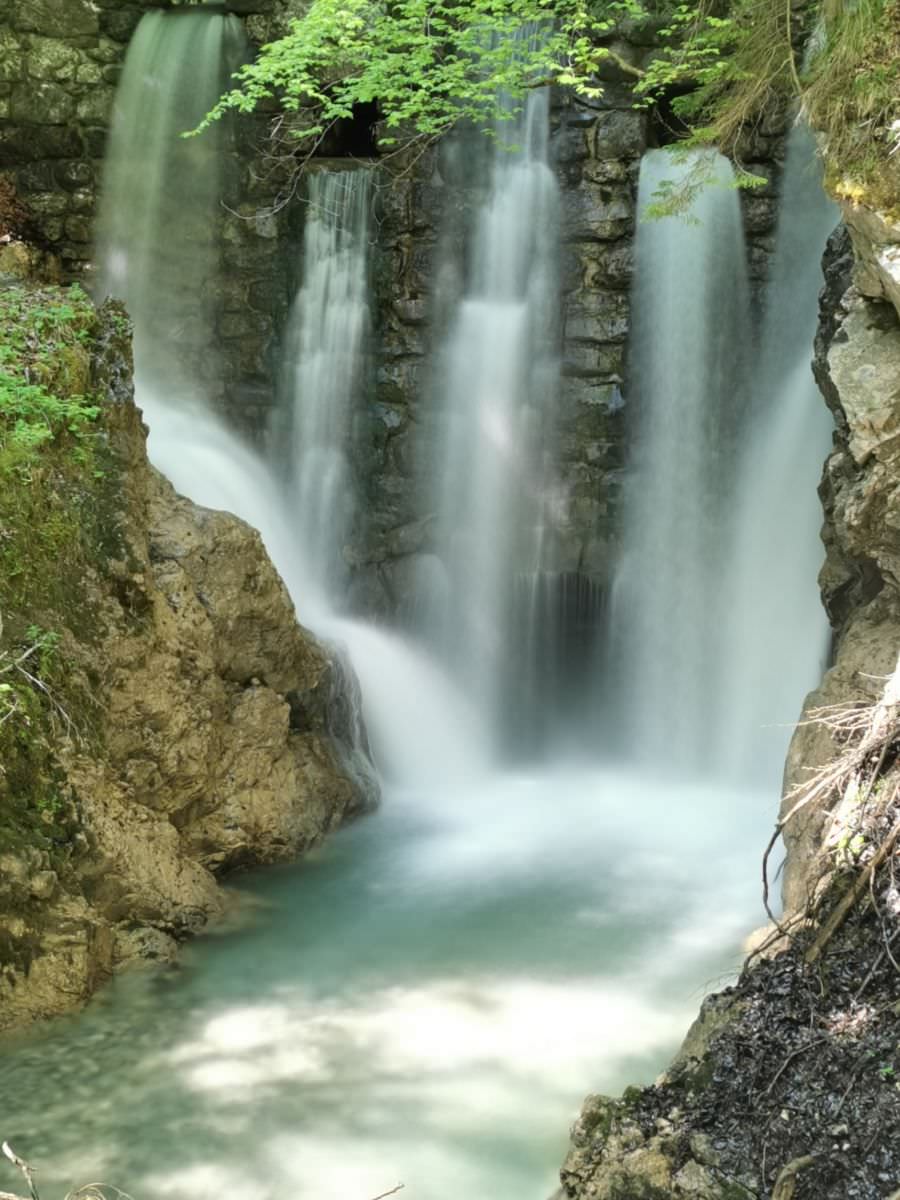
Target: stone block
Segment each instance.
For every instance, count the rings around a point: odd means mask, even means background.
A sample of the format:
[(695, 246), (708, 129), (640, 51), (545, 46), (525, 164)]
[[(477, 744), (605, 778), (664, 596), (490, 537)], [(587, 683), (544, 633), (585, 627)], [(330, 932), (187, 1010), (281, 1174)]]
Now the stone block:
[(564, 375), (568, 376), (596, 378), (608, 382), (621, 382), (624, 365), (624, 350), (622, 344), (602, 345), (592, 342), (568, 341), (564, 347), (562, 368)]
[(77, 102), (77, 115), (79, 120), (91, 124), (99, 124), (106, 125), (110, 119), (114, 98), (114, 89), (107, 86), (98, 86), (93, 88)]
[(93, 189), (78, 189), (70, 194), (70, 206), (73, 212), (80, 213), (89, 213), (94, 209), (96, 202), (96, 195)]
[(88, 219), (82, 216), (71, 216), (66, 219), (64, 228), (66, 236), (73, 242), (89, 244), (92, 240), (92, 224)]
[(90, 86), (100, 86), (105, 79), (107, 71), (113, 71), (113, 77), (109, 80), (112, 84), (116, 83), (121, 72), (120, 68), (113, 67), (109, 68), (102, 68), (96, 63), (88, 59), (81, 62), (76, 69), (75, 79), (78, 84)]
[(591, 158), (583, 165), (582, 172), (583, 178), (591, 182), (603, 185), (614, 183), (621, 183), (629, 180), (631, 173), (631, 163), (623, 159), (615, 158), (604, 160), (598, 160)]
[(630, 304), (627, 293), (596, 290), (583, 289), (567, 297), (565, 309), (565, 335), (567, 339), (585, 342), (589, 341), (605, 344), (624, 341), (628, 333)]
[(95, 167), (99, 176), (105, 151), (108, 132), (105, 127), (96, 126), (81, 129), (81, 135), (82, 143), (78, 152), (95, 161)]
[(93, 186), (94, 180), (94, 169), (91, 162), (80, 159), (62, 160), (55, 165), (55, 178), (60, 187), (68, 191), (73, 191), (81, 187)]
[(141, 9), (133, 8), (126, 8), (120, 11), (107, 12), (104, 16), (103, 23), (103, 32), (108, 38), (121, 43), (126, 43), (130, 40), (142, 17)]
[(29, 193), (27, 201), (29, 210), (38, 218), (57, 216), (66, 212), (68, 207), (68, 197), (56, 191)]
[(778, 212), (778, 200), (759, 194), (752, 192), (744, 191), (741, 196), (744, 227), (747, 234), (752, 235), (770, 232), (775, 228)]
[(63, 220), (57, 216), (52, 218), (40, 219), (36, 222), (40, 232), (47, 242), (55, 244), (62, 240), (64, 229)]
[(647, 137), (647, 118), (646, 113), (634, 110), (621, 111), (615, 110), (602, 114), (594, 126), (591, 150), (592, 157), (598, 161), (639, 158), (646, 147)]
[(96, 62), (103, 64), (113, 64), (121, 62), (123, 53), (121, 45), (105, 37), (101, 37), (97, 45), (88, 50), (88, 56)]
[(631, 238), (609, 243), (583, 243), (570, 245), (567, 249), (575, 253), (581, 268), (581, 277), (584, 287), (591, 289), (606, 288), (625, 290), (629, 288), (634, 268), (634, 248)]
[(52, 162), (34, 162), (19, 169), (16, 174), (17, 189), (22, 193), (43, 192), (49, 192), (55, 189), (55, 177)]
[(12, 119), (38, 125), (64, 125), (72, 119), (75, 111), (75, 98), (59, 84), (50, 82), (39, 83), (18, 84), (13, 88), (10, 110)]
[(27, 73), (30, 78), (41, 81), (63, 83), (73, 81), (80, 64), (84, 61), (83, 56), (75, 49), (66, 43), (55, 39), (42, 37), (32, 37), (29, 42), (25, 61)]
[(562, 164), (580, 163), (588, 157), (590, 149), (588, 140), (589, 132), (581, 125), (565, 121), (553, 137), (552, 145), (556, 162)]
[(7, 82), (17, 82), (22, 80), (24, 76), (24, 50), (21, 40), (9, 31), (0, 31), (0, 81)]
[(628, 235), (633, 232), (635, 221), (635, 210), (630, 188), (621, 184), (605, 186), (586, 181), (576, 189), (563, 195), (562, 202), (564, 236), (566, 240), (579, 241), (611, 241)]
[(95, 6), (88, 0), (18, 0), (14, 17), (15, 27), (23, 31), (40, 34), (49, 37), (71, 38), (99, 34), (99, 14)]

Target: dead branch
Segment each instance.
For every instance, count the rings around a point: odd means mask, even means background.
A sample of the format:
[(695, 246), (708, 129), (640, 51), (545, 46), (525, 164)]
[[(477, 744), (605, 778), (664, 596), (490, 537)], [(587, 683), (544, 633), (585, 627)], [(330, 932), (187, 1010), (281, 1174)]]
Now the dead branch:
[(404, 1188), (405, 1184), (401, 1183), (389, 1191), (381, 1193), (377, 1196), (372, 1198), (372, 1200), (384, 1200), (384, 1198), (395, 1194)]
[[(855, 800), (863, 810), (870, 800), (875, 783), (880, 776), (890, 747), (900, 736), (900, 655), (894, 670), (886, 679), (882, 695), (874, 705), (861, 701), (825, 706), (811, 710), (804, 724), (821, 725), (836, 739), (845, 743), (843, 750), (822, 766), (812, 772), (810, 779), (799, 784), (786, 795), (786, 801), (793, 802), (788, 812), (778, 820), (762, 858), (763, 902), (769, 918), (782, 934), (788, 933), (774, 915), (769, 900), (768, 863), (773, 850), (788, 823), (808, 805), (825, 802), (838, 795), (845, 801)], [(826, 936), (824, 929), (817, 942), (820, 948), (808, 961), (813, 962), (859, 895), (860, 890), (889, 851), (883, 846), (884, 855), (872, 861), (832, 917), (835, 923)]]
[(805, 1155), (793, 1159), (782, 1168), (777, 1177), (772, 1194), (772, 1200), (790, 1200), (794, 1197), (796, 1186), (796, 1178), (798, 1174), (815, 1163), (815, 1157), (811, 1155)]
[(32, 1200), (39, 1200), (39, 1196), (33, 1180), (33, 1168), (19, 1156), (15, 1152), (6, 1140), (0, 1146), (0, 1151), (15, 1167), (21, 1171), (27, 1183)]

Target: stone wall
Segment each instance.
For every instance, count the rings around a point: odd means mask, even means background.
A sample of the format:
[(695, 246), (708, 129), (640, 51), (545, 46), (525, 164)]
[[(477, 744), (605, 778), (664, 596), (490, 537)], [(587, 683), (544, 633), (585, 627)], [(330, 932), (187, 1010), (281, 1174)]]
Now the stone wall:
[[(559, 468), (567, 500), (556, 570), (585, 574), (605, 584), (608, 576), (624, 452), (623, 398), (638, 166), (647, 142), (647, 117), (633, 109), (628, 84), (612, 79), (600, 100), (589, 105), (563, 93), (554, 98), (550, 155), (560, 184), (563, 222), (560, 312), (562, 374), (558, 392)], [(369, 451), (358, 472), (365, 481), (368, 518), (354, 551), (356, 575), (355, 605), (386, 614), (404, 608), (414, 577), (427, 568), (422, 559), (432, 552), (426, 473), (427, 447), (422, 444), (425, 396), (435, 384), (435, 355), (462, 284), (461, 271), (473, 210), (483, 198), (486, 173), (461, 165), (460, 158), (478, 158), (479, 150), (468, 145), (462, 155), (452, 144), (433, 147), (412, 162), (398, 161), (382, 168), (374, 268), (377, 362), (373, 401), (367, 414)]]
[[(10, 181), (29, 218), (23, 233), (58, 259), (62, 279), (90, 282), (92, 277), (94, 225), (102, 179), (103, 158), (115, 94), (130, 39), (145, 11), (170, 8), (172, 0), (0, 0), (0, 177)], [(276, 371), (278, 336), (288, 304), (293, 280), (291, 248), (295, 240), (287, 215), (277, 216), (267, 212), (278, 181), (265, 157), (267, 114), (244, 120), (232, 134), (231, 163), (221, 220), (222, 277), (215, 350), (221, 361), (218, 401), (244, 429), (259, 428), (269, 404)], [(227, 8), (242, 18), (251, 42), (275, 35), (282, 26), (287, 8), (283, 0), (232, 0)]]
[[(554, 568), (606, 587), (616, 555), (617, 513), (626, 443), (626, 357), (639, 160), (658, 134), (645, 113), (634, 110), (627, 76), (612, 72), (600, 100), (588, 102), (560, 93), (553, 106), (552, 153), (562, 192), (561, 384), (556, 398), (560, 471), (567, 503)], [(415, 161), (382, 165), (374, 265), (376, 379), (366, 411), (358, 472), (367, 510), (350, 550), (355, 578), (353, 605), (368, 612), (391, 613), (402, 607), (429, 546), (430, 521), (423, 483), (422, 400), (433, 383), (433, 357), (461, 280), (436, 277), (447, 244), (463, 259), (467, 220), (484, 192), (444, 146), (432, 148)], [(172, 0), (105, 0), (95, 5), (83, 0), (0, 0), (0, 104), (7, 115), (0, 131), (0, 173), (10, 179), (31, 214), (31, 234), (60, 258), (64, 278), (91, 278), (92, 229), (111, 105), (129, 39), (145, 10), (167, 6)], [(270, 114), (262, 112), (235, 124), (229, 156), (232, 168), (221, 217), (222, 270), (214, 346), (207, 358), (218, 363), (212, 397), (235, 425), (252, 438), (264, 438), (278, 382), (282, 333), (301, 268), (303, 205), (296, 200), (273, 212), (272, 202), (290, 175), (290, 162), (272, 162), (267, 137)], [(768, 178), (767, 186), (743, 194), (752, 278), (761, 282), (772, 246), (783, 122), (780, 115), (749, 135), (740, 151), (749, 169)], [(227, 8), (241, 16), (251, 42), (258, 44), (282, 33), (294, 0), (229, 0)], [(619, 46), (622, 56), (636, 62), (648, 51), (647, 38)]]

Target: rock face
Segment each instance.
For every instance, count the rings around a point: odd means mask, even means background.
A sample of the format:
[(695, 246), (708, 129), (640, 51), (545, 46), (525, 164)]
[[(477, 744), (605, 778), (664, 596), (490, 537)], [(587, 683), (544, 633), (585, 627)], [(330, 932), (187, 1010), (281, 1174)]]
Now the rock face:
[[(103, 400), (102, 425), (115, 469), (104, 481), (104, 500), (117, 529), (114, 550), (79, 584), (91, 615), (90, 633), (81, 630), (78, 612), (42, 610), (40, 621), (61, 636), (59, 655), (74, 694), (85, 696), (84, 708), (50, 739), (59, 812), (47, 813), (49, 839), (44, 848), (0, 838), (0, 1030), (60, 1011), (86, 998), (111, 971), (138, 958), (169, 958), (179, 941), (222, 911), (223, 899), (214, 876), (228, 868), (293, 858), (371, 800), (352, 761), (361, 751), (346, 741), (339, 713), (354, 703), (341, 668), (297, 622), (293, 606), (256, 533), (232, 515), (202, 509), (177, 495), (146, 459), (144, 429), (132, 398), (121, 313), (109, 308), (91, 346), (92, 389)], [(0, 774), (0, 814), (17, 809), (16, 782)]]
[[(814, 371), (836, 423), (834, 447), (826, 463), (820, 491), (825, 512), (826, 561), (820, 576), (823, 598), (836, 635), (835, 661), (819, 688), (807, 699), (806, 710), (856, 700), (873, 702), (882, 692), (884, 678), (894, 669), (900, 649), (900, 319), (885, 278), (877, 283), (877, 261), (890, 259), (889, 245), (882, 240), (891, 228), (879, 214), (862, 212), (859, 205), (844, 205), (850, 237), (840, 229), (829, 244)], [(820, 871), (817, 859), (824, 816), (821, 812), (804, 810), (791, 819), (784, 831), (788, 852), (783, 895), (788, 909), (802, 906)], [(786, 791), (802, 781), (809, 771), (833, 756), (837, 747), (829, 734), (817, 725), (801, 725), (793, 738), (786, 767)]]

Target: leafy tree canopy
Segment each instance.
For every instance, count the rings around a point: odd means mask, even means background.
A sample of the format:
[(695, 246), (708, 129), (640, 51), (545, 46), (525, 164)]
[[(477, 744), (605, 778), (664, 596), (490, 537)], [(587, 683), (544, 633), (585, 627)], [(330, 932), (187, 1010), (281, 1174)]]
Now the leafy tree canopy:
[[(612, 61), (634, 77), (636, 104), (652, 104), (659, 96), (676, 97), (672, 106), (689, 132), (688, 145), (716, 144), (741, 160), (743, 135), (763, 117), (797, 100), (827, 140), (831, 159), (852, 182), (831, 181), (839, 192), (860, 185), (883, 202), (898, 189), (900, 133), (900, 0), (615, 0), (311, 0), (304, 14), (292, 22), (287, 35), (263, 47), (256, 61), (239, 71), (234, 86), (204, 120), (201, 129), (231, 110), (246, 112), (273, 98), (288, 119), (283, 126), (310, 155), (335, 122), (351, 116), (356, 105), (378, 101), (382, 146), (435, 137), (463, 119), (488, 132), (514, 115), (529, 90), (546, 83), (560, 83), (589, 99), (603, 91), (597, 75)], [(618, 58), (613, 44), (622, 21), (652, 21), (657, 43), (638, 68)], [(801, 62), (800, 48), (808, 38), (807, 63)], [(744, 171), (740, 184), (759, 182)]]
[(384, 121), (386, 146), (410, 136), (435, 136), (464, 118), (485, 129), (513, 115), (516, 104), (530, 88), (549, 83), (565, 84), (588, 98), (600, 95), (597, 72), (615, 53), (603, 43), (623, 16), (643, 17), (640, 0), (394, 0), (313, 0), (304, 16), (294, 20), (287, 35), (263, 48), (256, 62), (238, 72), (236, 87), (222, 98), (200, 129), (230, 110), (251, 111), (262, 100), (277, 96), (282, 107), (295, 116), (293, 132), (299, 138), (318, 138), (338, 119), (350, 117), (355, 105), (378, 100)]

